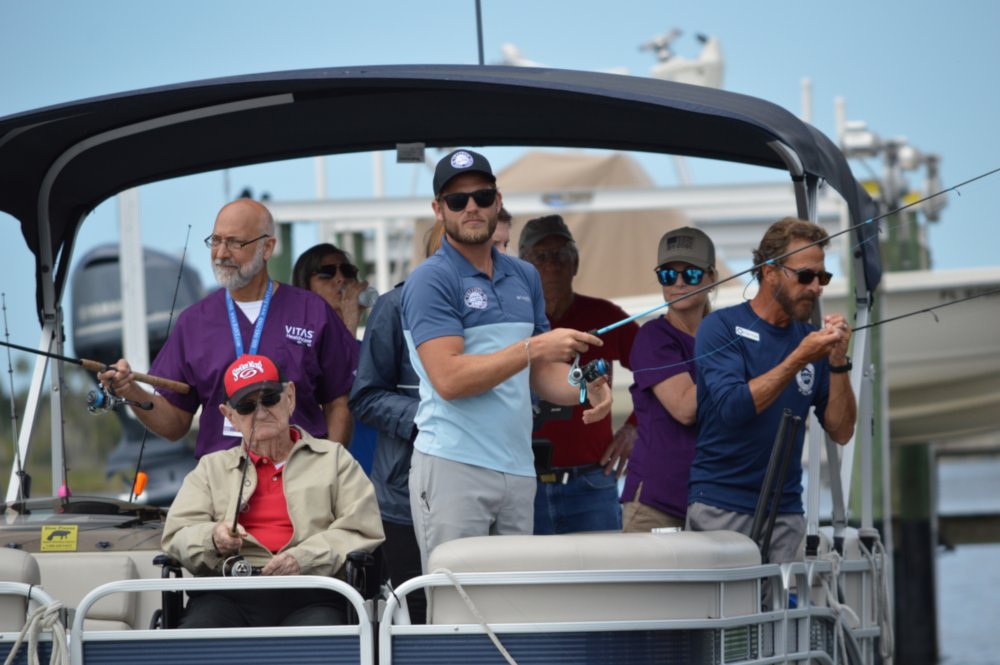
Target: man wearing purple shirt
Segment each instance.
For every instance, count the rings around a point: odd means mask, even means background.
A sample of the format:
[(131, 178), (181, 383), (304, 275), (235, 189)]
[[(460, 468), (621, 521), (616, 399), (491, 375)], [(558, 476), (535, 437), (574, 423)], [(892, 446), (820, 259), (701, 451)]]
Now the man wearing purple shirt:
[(351, 437), (351, 417), (346, 404), (357, 363), (357, 344), (333, 310), (316, 294), (271, 280), (266, 267), (275, 245), (273, 217), (261, 203), (242, 198), (223, 207), (206, 242), (211, 250), (214, 275), (222, 287), (181, 313), (172, 333), (150, 368), (150, 374), (180, 381), (192, 386), (188, 395), (163, 390), (152, 396), (136, 383), (126, 360), (122, 359), (112, 369), (99, 375), (118, 395), (135, 402), (152, 401), (152, 410), (133, 410), (141, 422), (158, 435), (175, 441), (189, 432), (195, 412), (202, 406), (195, 457), (237, 445), (241, 436), (214, 406), (224, 400), (224, 374), (227, 366), (242, 353), (265, 354), (285, 369), (287, 379), (294, 382), (300, 397), (292, 421), (316, 437), (346, 443)]

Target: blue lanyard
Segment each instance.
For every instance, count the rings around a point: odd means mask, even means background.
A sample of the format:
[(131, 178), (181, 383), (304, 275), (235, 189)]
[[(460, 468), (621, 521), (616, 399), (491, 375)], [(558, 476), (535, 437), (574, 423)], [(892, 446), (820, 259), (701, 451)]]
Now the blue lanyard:
[[(265, 294), (260, 312), (257, 318), (249, 351), (249, 354), (253, 355), (257, 352), (272, 294), (272, 286), (273, 282), (269, 278), (267, 290)], [(227, 307), (237, 358), (243, 355), (243, 342), (236, 315), (234, 303), (227, 288), (225, 295)]]

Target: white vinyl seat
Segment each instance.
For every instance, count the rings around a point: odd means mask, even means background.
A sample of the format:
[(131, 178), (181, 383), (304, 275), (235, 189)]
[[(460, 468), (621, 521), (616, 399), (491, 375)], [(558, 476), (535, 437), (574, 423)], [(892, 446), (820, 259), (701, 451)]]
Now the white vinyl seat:
[[(54, 598), (62, 602), (66, 607), (75, 609), (84, 596), (98, 586), (113, 581), (137, 579), (138, 573), (135, 564), (129, 556), (124, 554), (90, 553), (51, 553), (37, 555), (43, 588)], [(85, 625), (88, 630), (129, 630), (136, 627), (136, 594), (116, 594), (102, 599), (91, 607), (87, 615)]]

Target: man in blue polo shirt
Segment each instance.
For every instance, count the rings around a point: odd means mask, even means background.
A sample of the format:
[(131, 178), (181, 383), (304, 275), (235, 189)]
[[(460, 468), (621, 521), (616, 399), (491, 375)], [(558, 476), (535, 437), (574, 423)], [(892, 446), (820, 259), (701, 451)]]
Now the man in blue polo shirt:
[[(532, 533), (535, 472), (531, 448), (531, 390), (547, 401), (568, 405), (578, 403), (580, 391), (566, 380), (572, 360), (591, 346), (604, 344), (598, 337), (572, 329), (549, 330), (539, 275), (531, 264), (496, 251), (492, 239), (502, 201), (491, 167), (484, 156), (469, 150), (456, 150), (439, 161), (434, 176), (434, 214), (446, 229), (441, 248), (408, 277), (402, 295), (403, 329), (413, 365), (420, 378), (420, 402), (415, 420), (419, 433), (414, 443), (410, 480), (411, 508), (424, 571), (431, 551), (437, 544), (458, 538), (492, 534), (528, 534)], [(611, 392), (603, 379), (587, 387), (592, 408), (583, 414), (584, 422), (598, 422), (611, 410)]]

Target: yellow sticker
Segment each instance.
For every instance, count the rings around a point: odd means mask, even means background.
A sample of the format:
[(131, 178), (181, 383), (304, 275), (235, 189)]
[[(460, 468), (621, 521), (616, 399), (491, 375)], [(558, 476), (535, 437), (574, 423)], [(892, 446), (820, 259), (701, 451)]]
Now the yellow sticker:
[(43, 525), (41, 528), (41, 552), (56, 552), (77, 551), (78, 541), (78, 525)]

